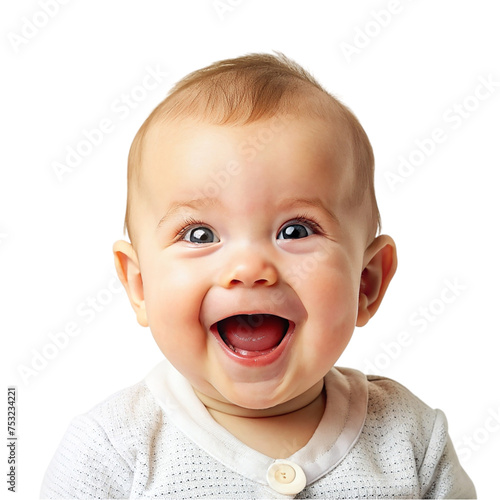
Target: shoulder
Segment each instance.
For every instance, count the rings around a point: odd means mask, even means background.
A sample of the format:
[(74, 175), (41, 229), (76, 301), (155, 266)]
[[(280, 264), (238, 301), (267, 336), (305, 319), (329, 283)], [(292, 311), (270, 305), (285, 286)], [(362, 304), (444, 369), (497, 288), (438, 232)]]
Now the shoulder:
[(141, 382), (129, 388), (119, 391), (84, 414), (77, 417), (71, 422), (47, 470), (42, 488), (42, 498), (65, 498), (69, 497), (82, 498), (123, 498), (128, 492), (136, 464), (141, 455), (146, 454), (152, 435), (161, 423), (161, 412), (145, 383)]
[(93, 408), (81, 418), (87, 421), (92, 421), (105, 432), (109, 440), (113, 442), (128, 441), (148, 429), (156, 429), (162, 422), (162, 412), (144, 381), (117, 392)]
[[(360, 431), (352, 445), (331, 474), (325, 477), (328, 481), (328, 487), (342, 492), (349, 491), (349, 497), (406, 498), (475, 498), (475, 487), (459, 462), (448, 434), (446, 417), (441, 410), (431, 408), (400, 383), (384, 377), (367, 376), (356, 370), (341, 368), (337, 370), (345, 377), (349, 403), (355, 410), (349, 412), (348, 424), (352, 418), (361, 415)], [(358, 405), (355, 400), (363, 400)]]
[(414, 429), (416, 423), (419, 422), (419, 430), (423, 432), (431, 431), (437, 415), (441, 412), (430, 407), (404, 386), (396, 381), (385, 377), (364, 374), (357, 369), (343, 368), (336, 368), (333, 372), (339, 373), (344, 377), (335, 379), (335, 385), (339, 385), (340, 381), (349, 387), (349, 397), (351, 406), (358, 399), (362, 400), (363, 411), (366, 425), (408, 427)]
[(405, 449), (411, 451), (417, 464), (422, 462), (429, 444), (433, 439), (433, 434), (439, 437), (440, 444), (444, 446), (447, 436), (447, 425), (445, 415), (439, 410), (432, 409), (403, 385), (389, 378), (364, 374), (357, 370), (346, 368), (336, 369), (348, 380), (352, 393), (349, 398), (351, 406), (356, 406), (355, 411), (351, 411), (352, 415), (358, 415), (362, 413), (361, 431), (359, 435), (358, 448), (361, 444), (366, 451), (371, 449), (378, 456), (385, 456), (401, 452)]
[(365, 436), (376, 436), (378, 449), (386, 456), (396, 456), (400, 464), (406, 462), (406, 470), (412, 463), (420, 486), (420, 494), (422, 498), (476, 498), (474, 485), (461, 466), (449, 436), (446, 415), (439, 409), (432, 409), (408, 389), (396, 381), (384, 377), (367, 376), (368, 390), (369, 396), (368, 400)]
[(436, 411), (430, 407), (408, 389), (397, 381), (384, 377), (370, 375), (366, 376), (368, 391), (368, 415), (373, 414), (377, 415), (377, 420), (383, 415), (386, 423), (397, 420), (403, 424), (407, 422), (414, 424), (416, 420), (421, 421), (423, 425), (432, 427), (436, 416)]
[(142, 381), (116, 393), (97, 405), (88, 412), (74, 419), (71, 424), (68, 432), (81, 434), (81, 443), (89, 446), (91, 440), (98, 440), (102, 443), (106, 442), (107, 446), (124, 459), (129, 465), (133, 467), (141, 450), (148, 447), (151, 440), (163, 423), (163, 413), (144, 381)]
[(368, 398), (366, 422), (366, 427), (375, 435), (389, 445), (397, 446), (397, 442), (405, 442), (410, 445), (418, 465), (422, 462), (429, 444), (434, 441), (436, 446), (444, 447), (447, 437), (447, 425), (446, 418), (443, 412), (430, 407), (403, 385), (389, 378), (370, 375), (366, 377), (368, 388)]

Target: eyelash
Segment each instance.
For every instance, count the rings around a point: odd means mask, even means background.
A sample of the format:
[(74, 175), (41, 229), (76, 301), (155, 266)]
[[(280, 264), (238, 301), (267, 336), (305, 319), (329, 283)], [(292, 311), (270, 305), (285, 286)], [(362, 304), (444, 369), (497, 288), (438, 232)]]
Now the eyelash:
[[(316, 220), (315, 218), (310, 215), (304, 214), (291, 219), (280, 226), (278, 233), (285, 227), (290, 224), (297, 223), (308, 225), (314, 234), (325, 234), (320, 224)], [(183, 236), (190, 230), (197, 226), (205, 226), (210, 227), (209, 225), (200, 220), (190, 217), (188, 217), (183, 220), (182, 224), (179, 229), (176, 230), (176, 234), (175, 239), (177, 241), (182, 240)]]
[(303, 224), (308, 225), (314, 234), (325, 234), (321, 226), (314, 217), (308, 214), (304, 214), (291, 219), (283, 224), (282, 224), (278, 232), (279, 233), (282, 229), (288, 225), (295, 223), (299, 223)]
[(177, 241), (182, 239), (183, 236), (191, 229), (196, 226), (206, 226), (210, 227), (207, 224), (200, 220), (195, 219), (191, 217), (187, 217), (189, 218), (184, 219), (182, 225), (176, 232), (175, 240)]

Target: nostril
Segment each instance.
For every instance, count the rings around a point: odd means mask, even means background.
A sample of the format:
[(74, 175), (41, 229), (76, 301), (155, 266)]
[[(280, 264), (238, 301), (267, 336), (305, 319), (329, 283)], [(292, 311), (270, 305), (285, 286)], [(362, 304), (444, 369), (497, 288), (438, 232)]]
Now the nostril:
[[(232, 279), (229, 284), (232, 286), (244, 284), (245, 282), (244, 280)], [(258, 279), (253, 282), (254, 285), (266, 285), (268, 282), (268, 280), (266, 279)]]
[(274, 284), (278, 281), (278, 273), (277, 269), (263, 258), (250, 256), (246, 259), (233, 265), (229, 265), (221, 274), (219, 278), (220, 284), (224, 287), (247, 286), (245, 287), (260, 286), (270, 286)]
[(255, 281), (255, 284), (261, 284), (263, 285), (267, 283), (269, 281), (266, 279), (259, 279)]

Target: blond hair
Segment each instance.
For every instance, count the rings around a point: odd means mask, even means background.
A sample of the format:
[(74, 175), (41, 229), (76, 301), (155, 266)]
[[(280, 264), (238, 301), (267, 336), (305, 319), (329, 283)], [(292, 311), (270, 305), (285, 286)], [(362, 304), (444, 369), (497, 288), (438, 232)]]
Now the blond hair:
[(299, 65), (282, 54), (251, 54), (237, 58), (223, 60), (188, 74), (173, 87), (166, 97), (152, 112), (138, 131), (131, 145), (128, 161), (128, 187), (125, 231), (132, 237), (130, 228), (132, 188), (139, 180), (143, 142), (152, 124), (190, 117), (206, 123), (218, 125), (244, 125), (281, 114), (310, 115), (329, 119), (334, 113), (348, 136), (353, 167), (355, 171), (356, 187), (351, 199), (360, 204), (368, 189), (372, 211), (370, 225), (374, 236), (380, 227), (380, 217), (374, 191), (374, 158), (372, 148), (366, 133), (352, 111), (324, 89), (311, 74)]

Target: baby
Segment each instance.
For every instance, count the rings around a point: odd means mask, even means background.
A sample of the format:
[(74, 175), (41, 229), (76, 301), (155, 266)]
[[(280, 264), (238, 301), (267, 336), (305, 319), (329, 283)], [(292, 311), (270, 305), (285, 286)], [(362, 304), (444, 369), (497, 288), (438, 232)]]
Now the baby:
[(118, 393), (72, 423), (47, 472), (42, 490), (43, 498), (389, 498), (475, 498), (474, 486), (460, 465), (448, 434), (444, 413), (431, 409), (397, 382), (334, 366), (349, 342), (355, 326), (364, 326), (378, 309), (396, 269), (396, 246), (388, 235), (378, 235), (379, 215), (373, 187), (374, 156), (365, 132), (351, 111), (330, 95), (305, 70), (282, 55), (252, 55), (219, 62), (191, 74), (179, 82), (143, 124), (133, 142), (129, 156), (126, 228), (131, 242), (117, 241), (114, 246), (116, 268), (140, 325), (148, 326), (166, 359), (140, 383)]

